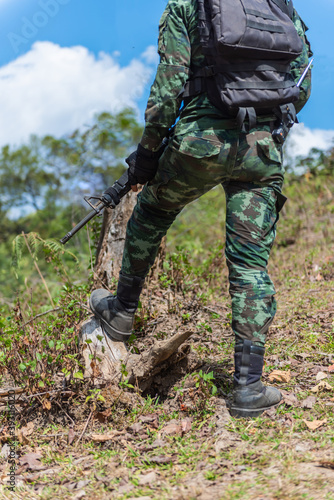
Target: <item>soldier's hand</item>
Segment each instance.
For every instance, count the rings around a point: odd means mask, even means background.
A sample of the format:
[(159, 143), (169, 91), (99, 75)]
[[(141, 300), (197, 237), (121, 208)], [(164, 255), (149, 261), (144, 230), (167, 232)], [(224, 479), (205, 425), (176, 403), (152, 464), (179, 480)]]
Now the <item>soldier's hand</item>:
[(137, 184), (144, 184), (149, 181), (153, 179), (157, 170), (160, 158), (163, 152), (164, 148), (159, 149), (157, 152), (153, 152), (146, 149), (140, 144), (138, 144), (137, 150), (130, 154), (130, 155), (125, 161), (129, 164), (128, 174), (128, 178), (130, 182), (132, 191), (138, 191)]

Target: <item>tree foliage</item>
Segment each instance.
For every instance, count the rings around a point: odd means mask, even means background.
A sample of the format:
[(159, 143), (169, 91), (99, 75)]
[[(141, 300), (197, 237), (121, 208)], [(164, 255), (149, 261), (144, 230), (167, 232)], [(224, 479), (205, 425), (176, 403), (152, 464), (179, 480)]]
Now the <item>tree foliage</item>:
[(0, 155), (0, 186), (1, 212), (17, 219), (19, 214), (25, 214), (29, 211), (39, 211), (79, 202), (83, 194), (108, 187), (125, 169), (124, 159), (139, 141), (142, 129), (136, 121), (133, 110), (125, 110), (115, 116), (108, 113), (102, 113), (97, 115), (92, 125), (82, 130), (76, 130), (70, 135), (60, 138), (49, 136), (41, 138), (32, 135), (29, 143), (16, 148), (7, 145), (2, 148)]
[(306, 157), (301, 157), (297, 158), (297, 162), (296, 167), (301, 167), (305, 172), (305, 170), (312, 175), (317, 176), (319, 175), (324, 176), (333, 176), (334, 172), (334, 146), (327, 151), (324, 151), (317, 148), (312, 148), (309, 153)]
[[(127, 109), (116, 115), (104, 112), (96, 116), (92, 124), (61, 138), (50, 136), (40, 137), (32, 136), (27, 144), (17, 147), (6, 145), (0, 151), (0, 215), (1, 219), (0, 252), (0, 283), (2, 291), (0, 295), (11, 296), (18, 285), (28, 282), (31, 274), (31, 261), (23, 259), (21, 275), (18, 282), (8, 279), (12, 252), (21, 260), (20, 247), (22, 233), (36, 235), (32, 242), (47, 241), (60, 238), (87, 213), (88, 207), (83, 201), (83, 196), (101, 193), (123, 173), (125, 168), (125, 159), (135, 148), (141, 137), (142, 127), (138, 124), (133, 110)], [(79, 256), (87, 258), (90, 254), (86, 231), (84, 230), (71, 241), (70, 247)], [(43, 273), (47, 263), (38, 262)], [(72, 265), (73, 273), (77, 272), (76, 266)]]

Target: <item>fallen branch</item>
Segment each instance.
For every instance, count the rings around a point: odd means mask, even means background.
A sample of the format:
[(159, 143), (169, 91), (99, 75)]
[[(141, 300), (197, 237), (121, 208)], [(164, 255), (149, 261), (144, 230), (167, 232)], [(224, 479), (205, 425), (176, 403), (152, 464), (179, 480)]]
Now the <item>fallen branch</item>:
[(146, 378), (152, 374), (152, 370), (171, 357), (186, 340), (192, 335), (193, 331), (185, 331), (187, 332), (178, 333), (169, 339), (156, 342), (149, 351), (145, 352), (139, 356), (137, 355), (133, 355), (129, 357), (129, 361), (127, 366), (129, 375), (129, 383), (133, 384), (138, 382), (142, 379)]
[(76, 449), (83, 436), (86, 431), (87, 428), (90, 420), (93, 414), (93, 409), (90, 413), (90, 414), (86, 422), (83, 430), (75, 445), (75, 447)]
[(13, 393), (16, 395), (25, 392), (25, 390), (27, 389), (23, 388), (11, 387), (13, 388), (9, 388), (3, 391), (0, 391), (0, 398), (5, 397), (7, 397), (13, 395)]
[(51, 309), (45, 312), (41, 313), (38, 314), (26, 322), (22, 325), (21, 326), (22, 329), (24, 327), (38, 318), (44, 316), (53, 312), (60, 311), (58, 310), (64, 309), (61, 307), (58, 307)]

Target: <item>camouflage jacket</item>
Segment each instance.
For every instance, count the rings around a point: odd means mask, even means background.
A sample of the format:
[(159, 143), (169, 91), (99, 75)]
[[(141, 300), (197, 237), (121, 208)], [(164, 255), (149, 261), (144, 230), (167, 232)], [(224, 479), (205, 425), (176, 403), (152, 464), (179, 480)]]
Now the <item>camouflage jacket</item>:
[[(163, 138), (167, 135), (169, 129), (177, 122), (175, 132), (180, 135), (187, 134), (205, 135), (206, 131), (210, 129), (219, 130), (235, 127), (235, 123), (231, 124), (231, 119), (224, 118), (219, 110), (211, 104), (205, 92), (195, 97), (182, 109), (182, 90), (190, 74), (205, 65), (204, 58), (199, 41), (197, 9), (197, 0), (169, 0), (160, 20), (159, 27), (158, 50), (160, 60), (147, 104), (145, 115), (145, 127), (141, 142), (142, 146), (150, 150), (156, 151), (159, 147)], [(295, 10), (293, 20), (298, 33), (304, 42), (304, 50), (297, 60), (292, 63), (292, 72), (296, 82), (298, 81), (308, 63), (308, 59), (312, 54), (306, 35), (307, 28)], [(310, 95), (311, 83), (309, 75), (304, 81), (300, 94), (300, 99), (295, 105), (298, 113), (303, 107)]]

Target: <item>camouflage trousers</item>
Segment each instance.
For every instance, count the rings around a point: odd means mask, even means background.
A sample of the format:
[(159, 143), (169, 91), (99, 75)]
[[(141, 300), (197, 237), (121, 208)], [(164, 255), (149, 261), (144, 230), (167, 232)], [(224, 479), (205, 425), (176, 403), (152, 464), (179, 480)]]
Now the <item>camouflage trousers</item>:
[(279, 210), (286, 199), (281, 193), (284, 175), (280, 148), (272, 139), (269, 127), (261, 125), (246, 135), (235, 129), (221, 131), (213, 135), (184, 136), (178, 135), (173, 137), (161, 158), (155, 178), (143, 188), (128, 224), (121, 272), (130, 275), (145, 277), (154, 261), (162, 238), (184, 206), (219, 184), (223, 186), (226, 196), (226, 259), (229, 271), (230, 294), (232, 301), (232, 326), (237, 342), (248, 339), (263, 347), (267, 332), (276, 312), (275, 289), (267, 271), (268, 258), (275, 238)]

